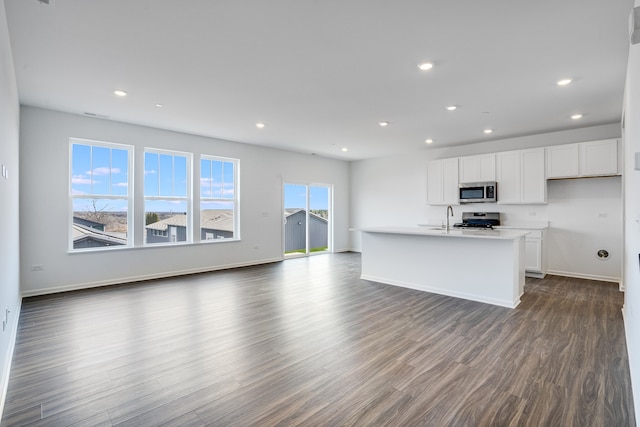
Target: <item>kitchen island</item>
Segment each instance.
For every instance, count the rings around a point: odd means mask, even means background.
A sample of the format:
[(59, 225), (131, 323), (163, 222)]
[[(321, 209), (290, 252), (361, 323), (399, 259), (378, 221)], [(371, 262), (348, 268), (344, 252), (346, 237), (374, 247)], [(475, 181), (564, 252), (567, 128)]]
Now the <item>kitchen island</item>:
[(423, 227), (377, 227), (357, 229), (362, 233), (362, 279), (512, 308), (517, 306), (523, 293), (525, 280), (524, 253), (524, 237), (526, 232), (514, 230), (458, 230), (430, 229)]

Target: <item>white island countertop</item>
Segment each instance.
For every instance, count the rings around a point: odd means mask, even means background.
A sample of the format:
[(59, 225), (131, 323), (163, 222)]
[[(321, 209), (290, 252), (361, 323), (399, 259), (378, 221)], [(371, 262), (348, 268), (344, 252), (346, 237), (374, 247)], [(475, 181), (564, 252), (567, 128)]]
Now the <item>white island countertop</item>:
[(524, 230), (484, 230), (452, 229), (448, 232), (441, 228), (401, 226), (386, 226), (355, 229), (362, 233), (361, 278), (367, 280), (512, 308), (516, 307), (524, 290), (525, 278), (524, 272), (525, 236), (529, 233)]
[(465, 238), (495, 239), (510, 240), (516, 239), (524, 236), (529, 233), (525, 231), (514, 229), (478, 229), (456, 229), (452, 228), (448, 231), (441, 228), (432, 228), (421, 226), (415, 227), (403, 226), (387, 226), (385, 227), (373, 227), (354, 229), (354, 231), (358, 231), (370, 233), (402, 234), (409, 235), (432, 236), (446, 237)]

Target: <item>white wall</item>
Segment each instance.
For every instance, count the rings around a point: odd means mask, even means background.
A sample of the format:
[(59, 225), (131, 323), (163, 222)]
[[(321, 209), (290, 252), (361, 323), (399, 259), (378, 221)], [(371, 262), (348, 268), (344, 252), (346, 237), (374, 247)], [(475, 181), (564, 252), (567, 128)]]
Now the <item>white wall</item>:
[[(22, 107), (20, 149), (21, 167), (21, 280), (23, 296), (118, 282), (273, 261), (282, 259), (282, 180), (329, 184), (334, 187), (334, 250), (348, 250), (349, 164), (346, 162), (150, 128), (29, 107)], [(135, 146), (136, 179), (142, 179), (143, 147), (164, 148), (192, 152), (196, 159), (202, 153), (240, 159), (240, 182), (241, 242), (233, 242), (142, 248), (86, 253), (68, 253), (68, 217), (69, 137), (130, 144)], [(144, 217), (140, 214), (134, 219), (137, 232), (142, 233)], [(44, 271), (32, 271), (33, 264), (43, 264)], [(141, 233), (136, 240), (141, 241)]]
[[(625, 295), (624, 314), (627, 345), (637, 420), (640, 415), (640, 268), (639, 264), (640, 246), (640, 170), (635, 170), (635, 156), (640, 150), (640, 44), (630, 46), (625, 93), (625, 157), (624, 194), (625, 205), (624, 209), (625, 247), (624, 271), (623, 278), (626, 290)], [(640, 0), (636, 0), (635, 7), (640, 7)]]
[(0, 177), (0, 327), (7, 307), (10, 311), (6, 328), (0, 331), (0, 358), (1, 380), (0, 417), (4, 401), (17, 325), (20, 304), (19, 283), (19, 212), (18, 208), (19, 196), (19, 109), (17, 89), (7, 27), (4, 2), (0, 2), (0, 162), (8, 171), (8, 179)]
[[(614, 281), (619, 281), (621, 277), (622, 249), (622, 205), (620, 177), (574, 179), (548, 182), (548, 205), (512, 205), (490, 204), (467, 206), (455, 206), (453, 222), (460, 222), (462, 212), (484, 210), (501, 212), (505, 221), (511, 223), (522, 223), (548, 221), (551, 227), (547, 235), (548, 269), (554, 273)], [(355, 228), (371, 226), (394, 225), (414, 226), (420, 223), (440, 224), (445, 218), (445, 206), (430, 206), (426, 204), (426, 190), (427, 162), (434, 159), (446, 158), (576, 142), (620, 137), (621, 130), (618, 124), (607, 125), (489, 142), (478, 144), (445, 148), (425, 148), (418, 152), (390, 157), (353, 162), (351, 166), (351, 226)], [(611, 255), (607, 261), (599, 261), (594, 254), (600, 248), (608, 250)], [(352, 248), (357, 251), (361, 249), (359, 233), (352, 231)]]

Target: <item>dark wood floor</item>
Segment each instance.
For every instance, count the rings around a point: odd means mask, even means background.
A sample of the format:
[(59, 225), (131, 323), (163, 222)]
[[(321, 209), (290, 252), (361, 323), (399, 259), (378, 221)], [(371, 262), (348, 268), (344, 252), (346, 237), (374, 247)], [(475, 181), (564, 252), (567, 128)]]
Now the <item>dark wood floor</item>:
[(2, 425), (172, 426), (345, 426), (631, 426), (635, 425), (621, 310), (623, 296), (613, 284), (557, 277), (528, 279), (521, 305), (514, 310), (359, 280), (360, 260), (359, 254), (335, 254), (296, 259), (268, 265), (33, 298), (24, 300)]

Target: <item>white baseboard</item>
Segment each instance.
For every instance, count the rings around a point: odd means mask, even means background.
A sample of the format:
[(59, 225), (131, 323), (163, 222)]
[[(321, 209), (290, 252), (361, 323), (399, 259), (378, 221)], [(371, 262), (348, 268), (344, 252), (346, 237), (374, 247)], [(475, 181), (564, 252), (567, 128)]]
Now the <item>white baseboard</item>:
[(616, 283), (621, 283), (621, 277), (602, 276), (596, 275), (591, 275), (579, 273), (560, 271), (551, 270), (547, 270), (546, 274), (553, 275), (585, 279), (598, 281), (602, 281)]
[(11, 326), (10, 333), (10, 339), (5, 360), (5, 364), (2, 369), (2, 375), (0, 387), (2, 387), (2, 393), (0, 397), (0, 420), (2, 418), (9, 382), (12, 363), (15, 347), (17, 336), (17, 332), (21, 310), (22, 298), (20, 300), (14, 314), (12, 317), (13, 321), (8, 324)]
[(627, 356), (629, 363), (630, 374), (631, 380), (632, 394), (634, 397), (634, 411), (636, 419), (640, 413), (640, 399), (637, 397), (640, 390), (636, 390), (634, 387), (634, 370), (635, 366), (633, 363), (634, 360), (633, 347), (630, 342), (628, 332), (630, 329), (627, 323), (628, 319), (625, 315), (625, 309), (623, 305), (622, 311), (623, 321), (625, 333), (625, 339), (627, 350)]
[(412, 283), (385, 278), (365, 275), (361, 275), (361, 279), (389, 285), (397, 286), (431, 293), (459, 298), (509, 308), (514, 308), (518, 306), (520, 302), (520, 299), (513, 301), (484, 297), (484, 296), (455, 291), (448, 289)]
[(32, 290), (22, 292), (22, 298), (29, 297), (93, 288), (121, 284), (186, 275), (216, 271), (221, 270), (265, 264), (283, 261), (283, 257), (274, 258), (248, 262), (206, 267), (186, 270), (182, 270), (121, 278), (100, 281), (57, 286), (42, 289)]

